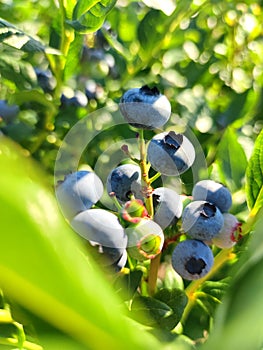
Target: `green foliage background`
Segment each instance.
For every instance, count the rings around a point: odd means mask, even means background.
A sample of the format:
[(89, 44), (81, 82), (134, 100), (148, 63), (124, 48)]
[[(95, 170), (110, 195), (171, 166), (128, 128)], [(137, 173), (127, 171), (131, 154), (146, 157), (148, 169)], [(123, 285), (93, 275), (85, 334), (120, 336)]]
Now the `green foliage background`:
[[(263, 76), (263, 6), (261, 1), (207, 1), (197, 0), (133, 1), (129, 0), (113, 1), (68, 0), (32, 2), (14, 1), (0, 1), (0, 98), (19, 106), (19, 113), (11, 119), (1, 117), (0, 158), (1, 248), (0, 259), (0, 286), (3, 291), (0, 313), (0, 343), (3, 349), (39, 349), (37, 342), (46, 349), (55, 349), (62, 345), (67, 349), (101, 349), (107, 344), (109, 349), (186, 349), (190, 348), (219, 349), (262, 349), (263, 343), (262, 333), (263, 325), (261, 296), (263, 290), (262, 261), (262, 228), (263, 138), (262, 134)], [(217, 275), (201, 287), (199, 296), (182, 329), (172, 334), (154, 334), (147, 328), (128, 318), (119, 297), (104, 274), (84, 252), (82, 244), (64, 221), (56, 204), (53, 188), (54, 165), (59, 147), (70, 128), (87, 115), (91, 115), (88, 127), (92, 131), (107, 126), (107, 121), (92, 117), (94, 111), (117, 104), (125, 90), (145, 84), (155, 85), (171, 100), (173, 115), (167, 128), (177, 125), (184, 131), (189, 126), (202, 146), (208, 167), (209, 177), (227, 184), (233, 194), (232, 212), (243, 222), (243, 232), (245, 236), (236, 249), (236, 259), (222, 268)], [(93, 168), (97, 158), (110, 144), (133, 136), (123, 125), (98, 138), (82, 161)], [(66, 107), (61, 104), (61, 93), (71, 95), (77, 90), (84, 92), (88, 84), (90, 90), (86, 107)], [(44, 92), (37, 79), (35, 67), (51, 70), (56, 82), (53, 89)], [(192, 183), (188, 173), (182, 177), (186, 194), (191, 194)], [(230, 282), (223, 279), (227, 276), (233, 276)]]

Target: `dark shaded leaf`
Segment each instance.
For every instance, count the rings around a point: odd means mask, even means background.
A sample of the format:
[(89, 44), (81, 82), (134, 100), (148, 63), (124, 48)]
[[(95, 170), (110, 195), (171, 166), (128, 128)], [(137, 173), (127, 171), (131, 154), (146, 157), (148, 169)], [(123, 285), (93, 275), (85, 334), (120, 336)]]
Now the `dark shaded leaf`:
[(156, 295), (155, 293), (155, 298), (163, 302), (169, 306), (171, 308), (172, 312), (171, 314), (167, 316), (167, 315), (161, 319), (159, 319), (159, 326), (168, 330), (172, 330), (177, 324), (180, 320), (182, 316), (185, 307), (187, 303), (187, 297), (184, 291), (180, 289), (171, 289), (173, 290), (165, 289), (161, 289)]
[(114, 285), (114, 287), (121, 295), (124, 300), (129, 300), (132, 298), (136, 291), (141, 281), (142, 276), (143, 272), (139, 270), (135, 270), (117, 279)]
[(168, 316), (172, 313), (172, 309), (168, 305), (161, 301), (151, 297), (141, 296), (137, 296), (133, 301), (131, 308), (131, 314), (134, 319), (148, 326), (158, 327), (160, 319), (166, 316)]

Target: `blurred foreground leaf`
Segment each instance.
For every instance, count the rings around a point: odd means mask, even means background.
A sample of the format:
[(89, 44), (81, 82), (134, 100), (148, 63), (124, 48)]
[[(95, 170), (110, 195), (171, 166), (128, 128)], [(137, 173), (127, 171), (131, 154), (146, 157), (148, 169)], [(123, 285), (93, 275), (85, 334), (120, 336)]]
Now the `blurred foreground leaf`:
[[(156, 342), (153, 337), (146, 333), (141, 333), (139, 338), (136, 328), (129, 326), (119, 302), (110, 285), (104, 278), (102, 273), (86, 255), (80, 242), (61, 216), (54, 197), (45, 184), (45, 174), (38, 170), (35, 163), (23, 156), (23, 150), (14, 146), (10, 141), (2, 136), (0, 140), (0, 192), (1, 209), (0, 213), (1, 225), (0, 268), (0, 287), (8, 297), (15, 300), (24, 307), (77, 341), (75, 348), (79, 349), (78, 344), (82, 344), (82, 349), (103, 349), (106, 344), (108, 349), (133, 349), (158, 348)], [(45, 348), (53, 350), (54, 346)]]
[(208, 340), (201, 348), (202, 350), (237, 349), (241, 350), (254, 349), (262, 349), (263, 343), (263, 336), (262, 332), (263, 326), (263, 306), (262, 302), (263, 284), (263, 276), (262, 272), (263, 266), (263, 246), (262, 233), (263, 221), (262, 216), (263, 212), (261, 209), (261, 218), (257, 224), (256, 231), (253, 236), (248, 247), (248, 251), (244, 253), (240, 260), (234, 269), (232, 283), (225, 296), (222, 303), (219, 307), (217, 312), (213, 331)]
[(253, 153), (248, 164), (246, 174), (247, 182), (246, 191), (247, 195), (248, 205), (250, 209), (254, 208), (255, 214), (263, 205), (263, 129), (256, 140)]

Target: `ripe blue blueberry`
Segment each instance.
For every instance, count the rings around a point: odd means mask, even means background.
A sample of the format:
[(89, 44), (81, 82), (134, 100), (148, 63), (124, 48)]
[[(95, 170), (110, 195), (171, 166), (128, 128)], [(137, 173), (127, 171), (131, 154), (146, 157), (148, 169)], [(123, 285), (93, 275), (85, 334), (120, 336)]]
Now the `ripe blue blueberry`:
[(154, 258), (158, 254), (161, 252), (164, 242), (164, 235), (162, 229), (158, 224), (153, 221), (149, 219), (143, 218), (138, 224), (130, 226), (124, 230), (128, 237), (128, 243), (127, 250), (129, 255), (134, 258), (141, 261)]
[(187, 233), (191, 238), (207, 241), (211, 240), (215, 235), (217, 235), (223, 226), (224, 220), (223, 216), (219, 209), (214, 205), (208, 202), (204, 201), (193, 201), (186, 206), (183, 212), (182, 217), (182, 227), (183, 231)]
[(76, 215), (71, 222), (71, 225), (73, 228), (80, 236), (89, 241), (92, 245), (96, 246), (97, 245), (101, 253), (105, 254), (111, 263), (116, 262), (123, 255), (127, 245), (127, 237), (125, 232), (119, 221), (117, 216), (110, 212), (106, 210), (102, 209), (88, 209)]
[(37, 68), (34, 69), (36, 74), (38, 83), (41, 88), (42, 88), (44, 92), (49, 92), (53, 91), (56, 86), (56, 80), (51, 71), (49, 70), (44, 70)]
[(105, 267), (108, 266), (112, 267), (115, 271), (121, 270), (122, 267), (124, 267), (127, 261), (127, 253), (126, 249), (122, 248), (115, 248), (111, 247), (103, 246), (100, 244), (92, 241), (88, 241), (92, 247), (91, 255), (92, 254), (94, 260), (100, 265)]
[(185, 279), (190, 280), (195, 280), (204, 277), (210, 270), (213, 264), (214, 258), (211, 250), (206, 244), (201, 241), (197, 240), (188, 239), (178, 243), (174, 250), (172, 254), (172, 266), (179, 275)]
[(112, 267), (114, 271), (118, 272), (123, 268), (125, 267), (127, 261), (128, 255), (127, 257), (127, 252), (125, 249), (124, 251), (120, 258), (110, 266)]
[(65, 96), (67, 95), (62, 94), (61, 98), (61, 102), (62, 106), (69, 107), (86, 107), (88, 100), (85, 94), (81, 91), (77, 90), (76, 92), (75, 90), (74, 96), (70, 97)]
[(182, 200), (179, 194), (170, 188), (161, 187), (155, 189), (152, 194), (153, 198), (154, 214), (153, 220), (163, 229), (167, 227), (176, 223), (182, 214), (183, 207)]
[(56, 189), (56, 193), (57, 199), (63, 214), (69, 221), (78, 213), (85, 210), (90, 208), (99, 201), (103, 193), (103, 186), (102, 182), (98, 176), (94, 172), (86, 171), (78, 171), (71, 174), (67, 175), (63, 181), (59, 183)]
[(194, 200), (204, 200), (208, 201), (213, 204), (219, 208), (222, 213), (227, 212), (230, 208), (232, 204), (232, 197), (230, 192), (227, 187), (223, 185), (212, 180), (204, 180), (197, 182), (193, 188), (192, 195)]
[(219, 232), (214, 238), (213, 236), (212, 243), (214, 244), (218, 247), (224, 249), (233, 247), (237, 242), (240, 237), (241, 231), (241, 224), (234, 215), (233, 215), (229, 213), (225, 213), (223, 214), (224, 220), (224, 224), (222, 228)]
[(129, 200), (132, 193), (136, 198), (142, 199), (141, 188), (141, 172), (140, 167), (134, 164), (123, 164), (113, 169), (110, 173), (107, 178), (107, 189), (108, 193), (114, 193), (117, 199), (122, 202), (125, 202)]
[(19, 107), (16, 105), (9, 105), (6, 100), (0, 100), (0, 118), (2, 118), (7, 124), (12, 122), (16, 117), (19, 111)]
[(120, 110), (124, 117), (130, 125), (138, 128), (149, 129), (159, 128), (165, 124), (170, 117), (171, 113), (171, 106), (169, 101), (166, 96), (162, 95), (156, 87), (151, 89), (147, 85), (140, 88), (134, 88), (129, 90), (125, 92), (121, 100), (120, 106)]
[(195, 157), (195, 150), (191, 142), (185, 136), (181, 134), (177, 134), (173, 131), (160, 133), (154, 136), (149, 143), (147, 152), (148, 154), (148, 159), (151, 164), (152, 168), (161, 173), (168, 176), (174, 176), (179, 175), (183, 173), (191, 167), (194, 161)]

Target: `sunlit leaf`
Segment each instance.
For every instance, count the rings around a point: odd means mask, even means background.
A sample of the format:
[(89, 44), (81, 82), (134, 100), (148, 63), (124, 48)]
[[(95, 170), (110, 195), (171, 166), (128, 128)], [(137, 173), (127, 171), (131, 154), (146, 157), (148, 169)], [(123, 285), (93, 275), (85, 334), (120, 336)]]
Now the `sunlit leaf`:
[(254, 150), (252, 155), (249, 161), (246, 173), (246, 178), (247, 182), (246, 186), (246, 190), (248, 205), (251, 210), (254, 206), (256, 211), (263, 206), (263, 131), (261, 131), (255, 143)]
[(68, 24), (73, 27), (76, 31), (80, 32), (85, 33), (93, 32), (99, 29), (102, 25), (107, 15), (111, 10), (114, 6), (117, 0), (104, 0), (100, 1), (94, 0), (79, 0), (76, 5), (73, 12), (73, 17), (72, 21), (67, 21)]
[(160, 10), (166, 14), (168, 16), (170, 16), (172, 14), (176, 7), (176, 4), (174, 0), (143, 0), (144, 3), (149, 7), (151, 7), (155, 9)]
[(216, 156), (216, 164), (218, 165), (220, 174), (220, 181), (226, 185), (232, 190), (236, 190), (241, 188), (243, 184), (246, 169), (247, 165), (247, 161), (244, 150), (238, 141), (236, 131), (228, 127), (225, 132), (218, 145)]
[(28, 35), (21, 30), (17, 28), (17, 27), (1, 18), (0, 19), (0, 42), (20, 50), (27, 52), (45, 52), (49, 50), (49, 52), (55, 53), (55, 51), (50, 48), (48, 49), (43, 43), (39, 40), (34, 39), (32, 36)]

